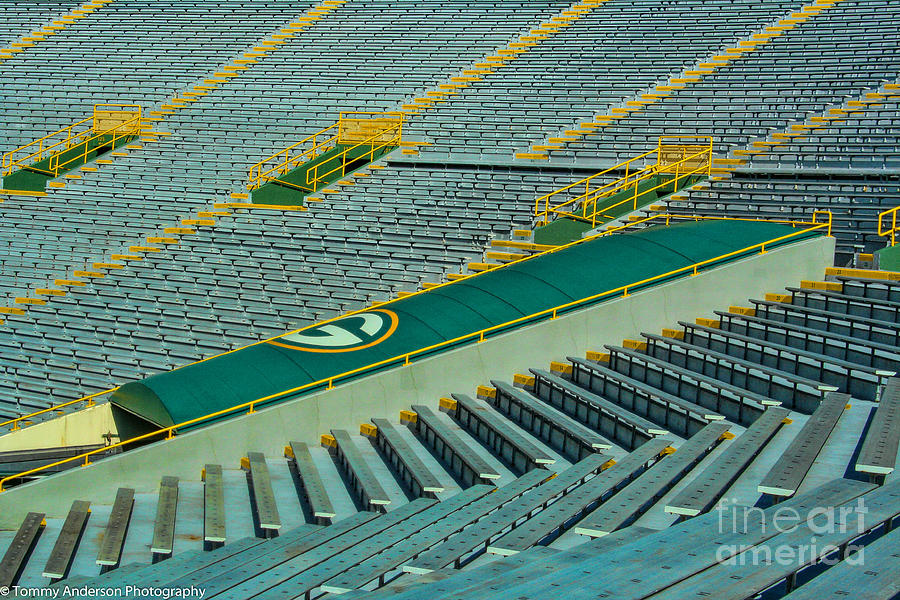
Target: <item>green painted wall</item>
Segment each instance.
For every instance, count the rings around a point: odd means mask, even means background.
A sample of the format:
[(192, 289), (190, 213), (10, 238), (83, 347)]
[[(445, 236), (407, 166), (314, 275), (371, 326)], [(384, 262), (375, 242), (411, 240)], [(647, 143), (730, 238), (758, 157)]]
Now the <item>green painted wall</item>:
[[(603, 237), (413, 296), (389, 302), (363, 314), (303, 330), (303, 341), (297, 343), (295, 335), (288, 335), (121, 387), (111, 398), (112, 403), (161, 425), (175, 424), (356, 369), (622, 286), (652, 277), (790, 233), (792, 227), (772, 223), (728, 221), (707, 221), (646, 229), (632, 234)], [(349, 346), (338, 349), (326, 345), (341, 339), (350, 339)], [(398, 361), (381, 367), (385, 369), (398, 365)]]
[(896, 271), (900, 272), (900, 244), (893, 246), (889, 246), (878, 251), (877, 252), (879, 269), (889, 271)]

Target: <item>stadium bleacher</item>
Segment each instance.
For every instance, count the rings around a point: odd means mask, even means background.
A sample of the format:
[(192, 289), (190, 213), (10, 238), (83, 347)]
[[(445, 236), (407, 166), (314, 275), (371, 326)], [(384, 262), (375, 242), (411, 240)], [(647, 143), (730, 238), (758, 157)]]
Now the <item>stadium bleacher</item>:
[[(69, 398), (53, 398), (56, 403), (112, 387), (117, 380), (132, 379), (189, 362), (360, 306), (452, 271), (476, 256), (491, 235), (528, 222), (522, 207), (539, 184), (549, 191), (556, 183), (532, 174), (496, 176), (474, 172), (442, 172), (423, 178), (420, 172), (373, 171), (370, 180), (387, 183), (377, 192), (379, 197), (420, 182), (427, 193), (396, 195), (395, 205), (366, 199), (322, 207), (319, 221), (297, 214), (235, 210), (231, 217), (212, 210), (214, 203), (243, 188), (249, 167), (293, 137), (298, 139), (334, 120), (333, 104), (352, 90), (355, 110), (391, 108), (452, 75), (533, 22), (557, 12), (567, 4), (536, 5), (514, 1), (470, 11), (465, 3), (447, 5), (440, 11), (370, 2), (346, 7), (275, 49), (270, 57), (204, 95), (156, 127), (172, 133), (95, 172), (85, 172), (38, 203), (27, 197), (8, 198), (1, 209), (19, 233), (32, 229), (27, 251), (18, 247), (2, 280), (8, 303), (37, 289), (57, 288), (53, 281), (80, 280), (85, 286), (64, 287), (68, 297), (41, 296), (47, 305), (6, 319), (20, 332), (8, 344), (31, 357), (28, 369), (51, 375), (62, 371), (79, 382)], [(114, 319), (110, 324), (142, 339), (131, 347), (147, 347), (148, 355), (130, 356), (108, 335), (99, 354), (83, 356), (80, 364), (45, 351), (52, 343), (44, 330), (48, 315), (71, 348), (95, 345), (96, 336), (85, 332), (83, 322), (97, 318), (98, 311)], [(116, 314), (185, 310), (185, 320), (199, 319), (210, 326), (203, 345), (161, 348), (154, 341), (164, 332), (152, 324), (118, 322)], [(160, 241), (176, 239), (162, 231), (208, 209), (218, 227), (196, 226), (199, 236), (180, 236), (197, 247), (162, 245), (163, 253), (137, 254), (146, 260), (127, 261), (134, 247), (153, 246), (143, 236)], [(356, 55), (335, 58), (350, 34), (366, 36), (366, 23), (396, 13), (391, 30), (352, 43)], [(158, 261), (174, 271), (164, 277), (175, 286), (182, 275), (203, 298), (218, 297), (216, 311), (206, 301), (191, 302), (191, 290), (154, 285), (152, 278), (163, 273)], [(45, 399), (55, 392), (30, 380), (26, 371), (14, 378), (21, 384), (9, 395)], [(259, 294), (238, 295), (234, 288), (254, 285), (237, 281), (247, 272), (261, 273)], [(322, 249), (306, 257), (282, 246), (307, 237)], [(450, 187), (460, 198), (456, 210), (437, 209)], [(123, 275), (141, 290), (121, 288), (112, 281)], [(292, 289), (299, 284), (310, 290), (302, 305)], [(378, 229), (360, 231), (360, 224), (377, 220)], [(78, 269), (107, 277), (72, 277)], [(433, 19), (429, 28), (416, 28), (425, 14)], [(153, 263), (154, 275), (145, 278), (143, 266)], [(76, 244), (86, 234), (93, 242), (88, 246)], [(262, 247), (243, 242), (254, 237)], [(417, 241), (410, 253), (409, 236)], [(81, 216), (63, 216), (76, 209)], [(217, 240), (202, 244), (208, 234)], [(123, 299), (133, 305), (116, 306)]]
[[(0, 594), (148, 597), (307, 599), (723, 599), (900, 598), (897, 527), (900, 523), (900, 274), (890, 270), (899, 200), (900, 6), (889, 0), (522, 0), (179, 1), (121, 0), (0, 2), (0, 154), (90, 116), (98, 103), (137, 103), (146, 117), (140, 138), (52, 181), (43, 193), (0, 189)], [(404, 112), (403, 140), (398, 148), (289, 206), (252, 204), (248, 173), (254, 164), (335, 122), (342, 111)], [(572, 236), (573, 244), (546, 243), (539, 233), (552, 217), (535, 200), (558, 190), (588, 222), (589, 176), (650, 150), (645, 163), (601, 173), (593, 183), (602, 185), (662, 159), (663, 137), (711, 136), (713, 150), (703, 174)]]
[[(397, 5), (393, 30), (354, 45), (371, 75), (349, 58), (336, 65), (327, 49), (339, 46), (348, 34), (365, 35), (361, 25), (386, 12), (380, 3), (342, 6), (307, 30), (270, 48), (270, 55), (245, 59), (238, 76), (195, 93), (179, 107), (164, 110), (154, 127), (169, 133), (94, 172), (84, 172), (40, 202), (14, 196), (4, 202), (3, 213), (19, 232), (28, 231), (34, 247), (4, 259), (7, 302), (26, 313), (5, 317), (12, 330), (3, 345), (28, 356), (28, 365), (6, 367), (17, 385), (3, 393), (39, 407), (41, 402), (59, 403), (111, 388), (119, 382), (175, 367), (361, 306), (461, 270), (493, 236), (528, 226), (527, 201), (578, 178), (562, 173), (447, 166), (457, 161), (483, 163), (496, 151), (478, 146), (491, 138), (472, 130), (473, 151), (460, 139), (451, 155), (423, 131), (433, 119), (448, 132), (465, 125), (459, 109), (476, 116), (480, 90), (515, 97), (501, 82), (508, 76), (529, 85), (536, 80), (531, 61), (550, 78), (561, 63), (540, 55), (576, 41), (605, 52), (594, 20), (630, 14), (616, 3), (602, 3), (539, 35), (532, 52), (505, 56), (510, 63), (465, 83), (438, 84), (511, 36), (525, 32), (566, 7), (563, 3), (525, 9), (512, 2), (474, 11), (466, 5), (447, 5), (438, 15), (427, 11), (434, 29), (415, 30), (422, 40), (413, 44), (406, 34), (421, 15)], [(324, 89), (336, 77), (357, 102), (345, 108), (368, 110), (409, 106), (410, 98), (431, 87), (440, 102), (413, 109), (408, 130), (411, 139), (428, 143), (405, 162), (372, 171), (312, 205), (315, 216), (293, 212), (214, 210), (213, 203), (242, 188), (248, 166), (290, 140), (333, 121), (331, 94), (345, 95), (343, 88)], [(675, 70), (732, 44), (803, 5), (784, 1), (733, 7), (724, 30), (708, 0), (710, 24), (699, 24), (695, 38), (679, 41), (689, 56), (678, 60), (665, 38), (652, 43), (668, 50), (658, 64)], [(810, 19), (802, 35), (839, 46), (843, 35), (815, 25), (838, 9), (848, 13), (848, 27), (859, 25), (853, 14), (878, 7), (841, 5)], [(583, 65), (560, 76), (581, 87), (597, 76)], [(673, 22), (689, 22), (700, 14), (693, 5), (671, 6)], [(43, 304), (13, 304), (14, 299), (55, 288), (67, 296), (37, 294)], [(62, 392), (38, 381), (63, 377), (77, 384)], [(180, 337), (178, 331), (199, 321), (201, 330), (193, 339)], [(133, 20), (144, 8), (122, 5), (122, 19)], [(307, 251), (299, 255), (283, 247), (303, 238)], [(158, 254), (131, 250), (153, 245), (147, 238), (160, 242)], [(568, 93), (558, 98), (574, 107), (585, 100)], [(633, 9), (658, 14), (657, 5), (647, 1)], [(281, 86), (308, 90), (289, 100)], [(721, 71), (755, 60), (765, 47)], [(515, 120), (506, 139), (530, 124)], [(119, 335), (89, 325), (100, 318)], [(300, 283), (306, 291), (301, 304), (292, 289)], [(534, 118), (546, 125), (549, 117), (538, 108)], [(352, 85), (338, 73), (352, 67)], [(190, 12), (178, 30), (191, 31)], [(872, 59), (879, 69), (890, 69), (890, 62)], [(260, 21), (274, 27), (277, 12)], [(616, 156), (629, 156), (639, 148), (630, 146)], [(87, 234), (93, 242), (88, 246), (75, 243)], [(443, 37), (453, 32), (457, 41), (449, 46)], [(647, 31), (617, 28), (647, 38)], [(605, 72), (604, 62), (584, 57)], [(161, 108), (128, 95), (149, 109)], [(245, 41), (265, 31), (245, 32)], [(681, 96), (659, 99), (660, 107)], [(432, 19), (448, 19), (450, 30)], [(634, 79), (635, 92), (647, 82)], [(77, 27), (94, 27), (92, 18)], [(178, 60), (163, 52), (160, 60)], [(488, 111), (498, 108), (486, 98)], [(259, 282), (244, 281), (259, 273)], [(822, 93), (837, 94), (830, 85)]]
[[(573, 357), (552, 372), (536, 369), (512, 383), (494, 381), (478, 390), (480, 399), (458, 394), (440, 402), (441, 412), (419, 404), (396, 420), (377, 417), (356, 436), (333, 429), (320, 447), (293, 442), (282, 459), (251, 452), (243, 465), (253, 483), (244, 483), (239, 465), (204, 465), (206, 484), (163, 478), (157, 492), (138, 494), (122, 488), (105, 527), (124, 520), (115, 513), (134, 510), (128, 532), (113, 538), (113, 548), (96, 547), (88, 535), (77, 541), (66, 531), (84, 520), (84, 503), (73, 505), (66, 521), (50, 518), (20, 578), (40, 582), (44, 548), (55, 536), (75, 575), (90, 572), (85, 566), (105, 552), (138, 559), (152, 536), (154, 552), (179, 556), (191, 546), (187, 536), (230, 548), (236, 535), (285, 533), (249, 548), (236, 541), (236, 549), (253, 554), (228, 558), (238, 565), (264, 551), (270, 557), (210, 588), (212, 594), (273, 594), (283, 587), (339, 593), (389, 581), (398, 574), (409, 577), (482, 562), (478, 556), (512, 556), (549, 542), (568, 550), (579, 536), (606, 538), (614, 532), (645, 528), (671, 530), (677, 521), (710, 511), (719, 498), (737, 493), (744, 501), (802, 495), (851, 469), (861, 478), (891, 473), (869, 465), (897, 455), (897, 430), (889, 418), (898, 380), (885, 367), (899, 363), (876, 346), (867, 349), (881, 358), (875, 402), (845, 395), (853, 380), (827, 381), (825, 367), (818, 377), (797, 380), (803, 364), (786, 360), (771, 366), (764, 361), (770, 347), (799, 352), (810, 340), (827, 341), (829, 349), (852, 345), (862, 357), (869, 342), (863, 330), (849, 337), (823, 329), (806, 329), (772, 318), (771, 325), (793, 330), (786, 347), (767, 341), (761, 328), (752, 339), (762, 351), (745, 359), (749, 339), (734, 332), (728, 316), (745, 317), (743, 307), (733, 307), (706, 326), (688, 323), (630, 345), (628, 363), (617, 357), (624, 349), (613, 346), (587, 360)], [(672, 384), (634, 366), (642, 359), (703, 380), (716, 393), (702, 394), (686, 384), (680, 394), (695, 401), (698, 430), (682, 429), (691, 420), (683, 416), (676, 431), (670, 409), (633, 412), (637, 389), (659, 408)], [(347, 546), (332, 547), (320, 558), (307, 557), (293, 539), (360, 525), (353, 514), (380, 522), (382, 512), (411, 520), (419, 534), (409, 539), (403, 528), (385, 537), (351, 536)], [(403, 508), (415, 497), (459, 504), (457, 519), (419, 520)], [(822, 403), (799, 402), (789, 408), (765, 393), (772, 385), (803, 386)], [(625, 439), (622, 434), (596, 437), (628, 418), (632, 425), (645, 421), (646, 437)], [(869, 289), (872, 297), (892, 289), (891, 283), (845, 278), (848, 292)], [(163, 566), (170, 562), (177, 574), (183, 561), (172, 559), (138, 571), (168, 582)], [(669, 341), (689, 350), (667, 362), (653, 346)], [(713, 338), (693, 335), (694, 329), (710, 326), (730, 344), (712, 344)], [(93, 502), (89, 527), (104, 528), (104, 507)], [(757, 412), (729, 411), (725, 420), (712, 409), (725, 403), (742, 405)], [(853, 457), (859, 439), (883, 458)], [(586, 439), (576, 449), (559, 434), (563, 428)], [(891, 305), (887, 299), (868, 299), (872, 311)], [(839, 359), (816, 352), (815, 362), (825, 366)], [(799, 309), (786, 294), (778, 303), (783, 310)], [(604, 375), (605, 388), (579, 374)], [(304, 522), (334, 524), (312, 531)], [(547, 426), (535, 427), (534, 414), (542, 414)], [(160, 543), (174, 530), (183, 532), (168, 543)], [(753, 369), (759, 377), (735, 380)], [(223, 564), (202, 573), (227, 572)], [(496, 484), (503, 493), (483, 495)], [(796, 288), (797, 299), (813, 288)], [(180, 581), (202, 582), (200, 574)], [(334, 552), (351, 553), (331, 560)], [(704, 368), (717, 363), (716, 373)]]
[[(3, 36), (0, 40), (0, 45), (6, 47), (31, 33), (39, 26), (43, 26), (54, 18), (65, 13), (67, 9), (75, 9), (79, 6), (75, 2), (66, 0), (39, 0), (34, 2), (22, 3), (9, 0), (1, 4), (4, 15), (4, 29)], [(12, 54), (5, 47), (5, 54)], [(29, 43), (28, 39), (19, 43)], [(98, 6), (103, 3), (97, 2)]]

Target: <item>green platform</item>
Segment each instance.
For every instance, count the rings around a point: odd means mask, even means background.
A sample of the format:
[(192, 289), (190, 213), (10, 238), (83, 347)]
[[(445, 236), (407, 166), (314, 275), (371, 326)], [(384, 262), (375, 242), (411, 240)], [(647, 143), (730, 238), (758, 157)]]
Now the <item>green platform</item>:
[[(3, 178), (3, 189), (41, 192), (45, 191), (47, 182), (60, 176), (79, 168), (114, 149), (112, 142), (115, 134), (106, 134), (79, 144), (61, 152), (58, 157), (51, 157), (32, 164)], [(115, 147), (121, 148), (137, 137), (136, 135), (120, 137), (116, 140)], [(64, 165), (57, 176), (48, 173), (52, 162), (56, 164)]]
[[(763, 222), (729, 221), (704, 221), (652, 227), (633, 233), (596, 238), (553, 253), (540, 256), (378, 306), (366, 312), (290, 334), (121, 387), (111, 398), (112, 405), (164, 427), (196, 418), (450, 340), (626, 285), (685, 267), (795, 232), (790, 226)], [(379, 367), (386, 370), (403, 364), (402, 359)], [(324, 388), (323, 384), (303, 391), (307, 393)], [(432, 352), (445, 352), (453, 346), (447, 346)], [(687, 272), (669, 278), (686, 277)], [(364, 377), (364, 372), (349, 378)], [(474, 343), (469, 339), (458, 344)]]
[[(257, 204), (297, 206), (303, 204), (306, 197), (314, 192), (307, 182), (307, 174), (317, 166), (320, 173), (326, 173), (342, 166), (342, 161), (346, 161), (346, 167), (343, 172), (339, 170), (319, 183), (319, 190), (325, 185), (332, 183), (361, 168), (397, 148), (397, 146), (386, 146), (376, 150), (373, 157), (370, 157), (371, 146), (356, 146), (348, 144), (338, 144), (333, 148), (287, 173), (279, 176), (277, 180), (269, 182), (251, 192), (251, 202)], [(342, 158), (341, 154), (349, 149), (348, 154)]]
[(889, 246), (877, 251), (879, 269), (889, 271), (900, 272), (900, 244), (893, 246)]
[[(546, 225), (535, 229), (534, 242), (539, 244), (562, 245), (580, 239), (585, 232), (633, 212), (635, 208), (633, 203), (626, 203), (614, 208), (609, 208), (634, 197), (634, 185), (610, 196), (598, 204), (596, 226), (592, 221), (585, 219), (585, 207), (575, 212), (575, 217), (560, 217)], [(677, 189), (674, 184), (673, 177), (669, 175), (656, 175), (638, 183), (637, 209), (643, 208), (657, 200), (692, 185), (705, 178), (705, 176), (692, 176), (680, 180)], [(653, 188), (664, 184), (668, 184), (654, 190)]]

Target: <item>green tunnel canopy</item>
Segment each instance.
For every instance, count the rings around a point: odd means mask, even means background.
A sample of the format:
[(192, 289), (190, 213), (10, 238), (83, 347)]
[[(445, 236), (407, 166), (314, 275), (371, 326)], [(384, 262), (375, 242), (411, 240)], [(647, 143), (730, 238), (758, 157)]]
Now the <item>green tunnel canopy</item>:
[(111, 397), (112, 404), (160, 426), (174, 425), (440, 343), (713, 258), (797, 231), (786, 224), (740, 221), (703, 221), (648, 228), (631, 234), (602, 237), (402, 299), (395, 300), (359, 314), (309, 328), (123, 386)]

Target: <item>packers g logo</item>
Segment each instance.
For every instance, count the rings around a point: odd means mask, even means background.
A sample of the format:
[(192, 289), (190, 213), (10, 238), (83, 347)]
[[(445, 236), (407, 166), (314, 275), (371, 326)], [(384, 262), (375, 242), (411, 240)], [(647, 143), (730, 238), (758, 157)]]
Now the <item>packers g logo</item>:
[(336, 353), (356, 351), (374, 346), (389, 338), (396, 330), (399, 320), (396, 313), (385, 309), (377, 309), (355, 314), (326, 323), (312, 326), (280, 337), (267, 342), (277, 346), (302, 351), (324, 353)]

